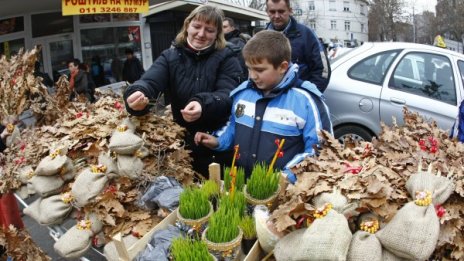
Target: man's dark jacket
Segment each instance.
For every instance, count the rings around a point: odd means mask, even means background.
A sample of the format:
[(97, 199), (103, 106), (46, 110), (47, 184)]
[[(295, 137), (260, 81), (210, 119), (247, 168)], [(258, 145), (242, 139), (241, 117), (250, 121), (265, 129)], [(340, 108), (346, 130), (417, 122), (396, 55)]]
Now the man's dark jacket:
[[(299, 78), (304, 81), (306, 80), (316, 85), (321, 92), (324, 92), (329, 82), (331, 74), (330, 64), (328, 59), (324, 52), (324, 50), (314, 32), (309, 28), (299, 23), (292, 17), (290, 17), (290, 25), (283, 32), (290, 41), (292, 49), (292, 62), (299, 65)], [(269, 29), (274, 30), (272, 25), (270, 22), (265, 29)]]
[(79, 69), (77, 75), (75, 76), (74, 83), (74, 90), (79, 94), (83, 94), (88, 92), (88, 83), (87, 72), (84, 71)]
[[(192, 136), (198, 131), (206, 132), (216, 130), (227, 122), (229, 116), (232, 103), (229, 93), (238, 85), (241, 72), (240, 65), (233, 50), (228, 47), (217, 51), (213, 46), (198, 53), (186, 47), (179, 46), (164, 50), (160, 56), (143, 76), (125, 91), (124, 100), (136, 91), (141, 91), (151, 100), (156, 99), (162, 91), (170, 97), (174, 120), (180, 125), (186, 127)], [(202, 114), (199, 120), (189, 123), (184, 120), (180, 112), (190, 101), (198, 101), (202, 107)], [(142, 111), (135, 111), (126, 106), (128, 112), (133, 115), (145, 115), (148, 111), (148, 107)]]
[(132, 83), (140, 79), (144, 72), (144, 70), (140, 61), (135, 57), (130, 58), (132, 59), (128, 59), (124, 62), (122, 76), (124, 81), (129, 81), (127, 82)]
[(248, 79), (248, 70), (246, 66), (244, 58), (242, 54), (242, 50), (246, 43), (244, 39), (240, 37), (241, 33), (238, 29), (237, 29), (225, 34), (225, 38), (228, 43), (232, 44), (231, 48), (237, 53), (237, 56), (239, 60), (239, 62), (242, 68), (242, 72), (243, 74), (241, 78), (241, 82), (242, 82)]

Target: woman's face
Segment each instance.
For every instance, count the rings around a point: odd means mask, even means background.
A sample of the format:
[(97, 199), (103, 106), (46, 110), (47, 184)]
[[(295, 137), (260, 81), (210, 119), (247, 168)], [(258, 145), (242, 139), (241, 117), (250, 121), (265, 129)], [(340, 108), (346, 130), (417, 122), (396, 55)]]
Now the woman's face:
[(215, 25), (194, 19), (190, 23), (187, 29), (187, 37), (189, 42), (193, 48), (198, 49), (202, 49), (209, 46), (213, 44), (217, 37), (217, 28)]

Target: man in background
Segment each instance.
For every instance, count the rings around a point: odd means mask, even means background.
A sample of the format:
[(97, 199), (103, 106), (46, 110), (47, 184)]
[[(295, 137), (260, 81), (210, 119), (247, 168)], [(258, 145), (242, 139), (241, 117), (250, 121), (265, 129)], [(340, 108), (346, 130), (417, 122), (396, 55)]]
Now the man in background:
[(140, 61), (137, 57), (135, 57), (132, 49), (128, 48), (125, 50), (126, 58), (127, 58), (123, 66), (123, 81), (126, 81), (132, 84), (134, 82), (140, 79), (140, 78), (144, 72), (144, 70)]
[(320, 43), (317, 36), (311, 29), (304, 25), (297, 22), (295, 18), (291, 16), (292, 12), (292, 8), (290, 6), (290, 0), (266, 0), (266, 10), (271, 22), (266, 27), (267, 30), (273, 30), (282, 32), (290, 41), (292, 49), (292, 63), (298, 64), (299, 68), (299, 78), (304, 81), (309, 81), (317, 86), (317, 87), (322, 93), (326, 89), (330, 79), (331, 73), (330, 65), (327, 57), (324, 52), (324, 48)]
[(237, 53), (237, 54), (240, 64), (242, 68), (243, 75), (241, 81), (242, 82), (248, 78), (248, 70), (245, 64), (241, 51), (246, 43), (246, 38), (239, 30), (235, 28), (235, 23), (233, 19), (228, 17), (225, 17), (223, 21), (223, 28), (225, 40), (233, 46), (231, 46)]

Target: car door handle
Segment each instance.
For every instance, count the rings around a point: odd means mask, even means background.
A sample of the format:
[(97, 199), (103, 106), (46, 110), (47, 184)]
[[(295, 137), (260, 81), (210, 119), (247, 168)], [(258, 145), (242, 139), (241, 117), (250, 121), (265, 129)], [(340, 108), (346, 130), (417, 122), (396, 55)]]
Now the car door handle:
[(393, 97), (392, 98), (391, 96), (390, 101), (397, 104), (402, 104), (400, 105), (406, 104), (406, 101), (405, 100)]

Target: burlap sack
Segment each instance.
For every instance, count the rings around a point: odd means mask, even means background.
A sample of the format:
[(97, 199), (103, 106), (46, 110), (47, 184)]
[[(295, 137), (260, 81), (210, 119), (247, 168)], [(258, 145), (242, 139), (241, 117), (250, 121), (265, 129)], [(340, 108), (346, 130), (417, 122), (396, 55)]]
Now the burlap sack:
[(347, 260), (350, 261), (382, 261), (382, 247), (378, 239), (375, 234), (373, 234), (360, 230), (353, 235), (348, 253)]
[(73, 195), (75, 202), (75, 206), (82, 207), (86, 205), (97, 196), (102, 192), (108, 181), (108, 178), (105, 173), (100, 172), (94, 173), (90, 168), (86, 168), (78, 175), (75, 181), (72, 186), (71, 194)]
[(141, 174), (144, 166), (142, 160), (139, 158), (134, 156), (118, 155), (117, 157), (117, 161), (118, 171), (120, 176), (126, 176), (132, 179), (137, 179)]
[(19, 128), (16, 126), (14, 126), (14, 129), (11, 135), (7, 136), (5, 141), (5, 145), (8, 147), (9, 147), (13, 144), (21, 140)]
[[(120, 261), (118, 252), (115, 245), (116, 244), (112, 241), (105, 245), (103, 253), (104, 253), (105, 258), (109, 261)], [(123, 238), (123, 242), (127, 249), (128, 248), (129, 248), (138, 241), (138, 238), (133, 236), (130, 234), (124, 237)]]
[[(91, 244), (91, 237), (96, 234), (100, 232), (102, 228), (102, 224), (94, 214), (90, 214), (88, 218), (89, 223), (86, 223), (86, 220), (79, 221), (78, 224), (73, 227), (60, 237), (58, 241), (54, 244), (54, 248), (57, 253), (61, 256), (65, 258), (78, 258), (84, 255), (85, 252), (90, 248)], [(89, 227), (86, 227), (86, 224), (89, 224)]]
[(25, 166), (19, 169), (17, 173), (18, 177), (22, 184), (27, 184), (29, 180), (34, 174), (34, 172), (32, 166), (28, 165), (29, 166)]
[(408, 261), (408, 259), (401, 258), (396, 256), (387, 250), (385, 249), (383, 249), (382, 252), (382, 261)]
[(28, 198), (29, 197), (29, 193), (28, 193), (29, 191), (27, 187), (27, 185), (23, 185), (19, 187), (15, 192), (22, 200), (23, 198), (23, 200)]
[(50, 225), (61, 224), (67, 217), (71, 212), (73, 208), (69, 199), (69, 193), (63, 193), (65, 194), (60, 194), (45, 198), (41, 201), (40, 206), (40, 214), (39, 223), (42, 225)]
[(331, 209), (324, 218), (316, 219), (304, 233), (301, 240), (306, 243), (298, 248), (293, 249), (291, 254), (295, 260), (346, 260), (352, 236), (347, 219), (342, 215)]
[(61, 190), (64, 184), (64, 180), (59, 176), (37, 176), (37, 175), (32, 177), (29, 181), (29, 182), (33, 187), (35, 191), (39, 196), (43, 198), (46, 197), (60, 193)]
[(65, 258), (78, 258), (84, 255), (86, 251), (90, 248), (91, 244), (90, 236), (92, 236), (92, 232), (88, 230), (81, 230), (74, 226), (63, 235), (59, 239), (54, 245), (55, 251), (61, 256)]
[(129, 155), (133, 155), (143, 144), (143, 140), (138, 136), (134, 133), (135, 127), (130, 120), (126, 118), (121, 125), (118, 126), (116, 131), (112, 135), (110, 139), (109, 148), (110, 150), (115, 152), (118, 154)]
[(62, 167), (59, 173), (59, 174), (62, 178), (65, 181), (73, 180), (76, 174), (76, 170), (74, 166), (73, 162), (69, 157), (66, 161), (65, 165)]
[(35, 174), (39, 176), (50, 176), (58, 174), (61, 172), (62, 168), (66, 163), (68, 159), (69, 158), (65, 155), (55, 155), (53, 151), (53, 155), (49, 155), (42, 159), (38, 165), (35, 171)]
[(108, 153), (104, 153), (100, 154), (98, 160), (99, 164), (106, 166), (106, 173), (109, 179), (110, 179), (114, 178), (118, 176), (118, 169), (115, 161), (111, 156), (109, 152)]
[(25, 208), (23, 211), (24, 213), (32, 218), (38, 223), (39, 223), (40, 219), (40, 204), (42, 200), (42, 198), (39, 198)]
[(331, 193), (323, 193), (317, 196), (313, 199), (313, 204), (316, 208), (320, 208), (322, 207), (327, 203), (331, 203), (332, 205), (332, 209), (338, 212), (339, 213), (343, 213), (344, 210), (348, 204), (348, 202), (347, 198), (337, 191), (335, 191)]
[[(296, 257), (292, 253), (295, 249), (299, 249), (306, 246), (304, 246), (306, 242), (302, 242), (303, 235), (307, 228), (302, 228), (304, 229), (299, 229), (292, 232), (288, 234), (277, 242), (274, 249), (274, 255), (277, 261), (295, 261), (300, 259), (295, 259)], [(306, 258), (302, 260), (307, 260)]]
[(435, 175), (429, 172), (419, 172), (419, 173), (411, 175), (406, 183), (406, 187), (408, 191), (415, 201), (417, 191), (428, 191), (432, 192), (432, 201), (434, 205), (443, 204), (447, 200), (454, 190), (454, 186), (453, 182), (445, 177), (441, 176)]
[(448, 198), (454, 190), (453, 183), (445, 177), (438, 176), (428, 172), (421, 172), (411, 175), (406, 184), (406, 188), (415, 201), (418, 193), (430, 193), (432, 197), (432, 204), (425, 206), (420, 206), (413, 201), (408, 203), (400, 209), (393, 218), (377, 235), (383, 247), (395, 255), (402, 258), (418, 260), (427, 260), (436, 248), (440, 230), (440, 224), (434, 208), (434, 204), (443, 204)]
[(436, 248), (437, 241), (439, 236), (440, 224), (433, 205), (425, 206), (419, 206), (414, 203), (416, 202), (409, 202), (399, 210), (390, 222), (383, 228), (376, 233), (377, 236), (383, 247), (398, 257), (402, 257), (407, 259), (422, 260), (427, 260)]

